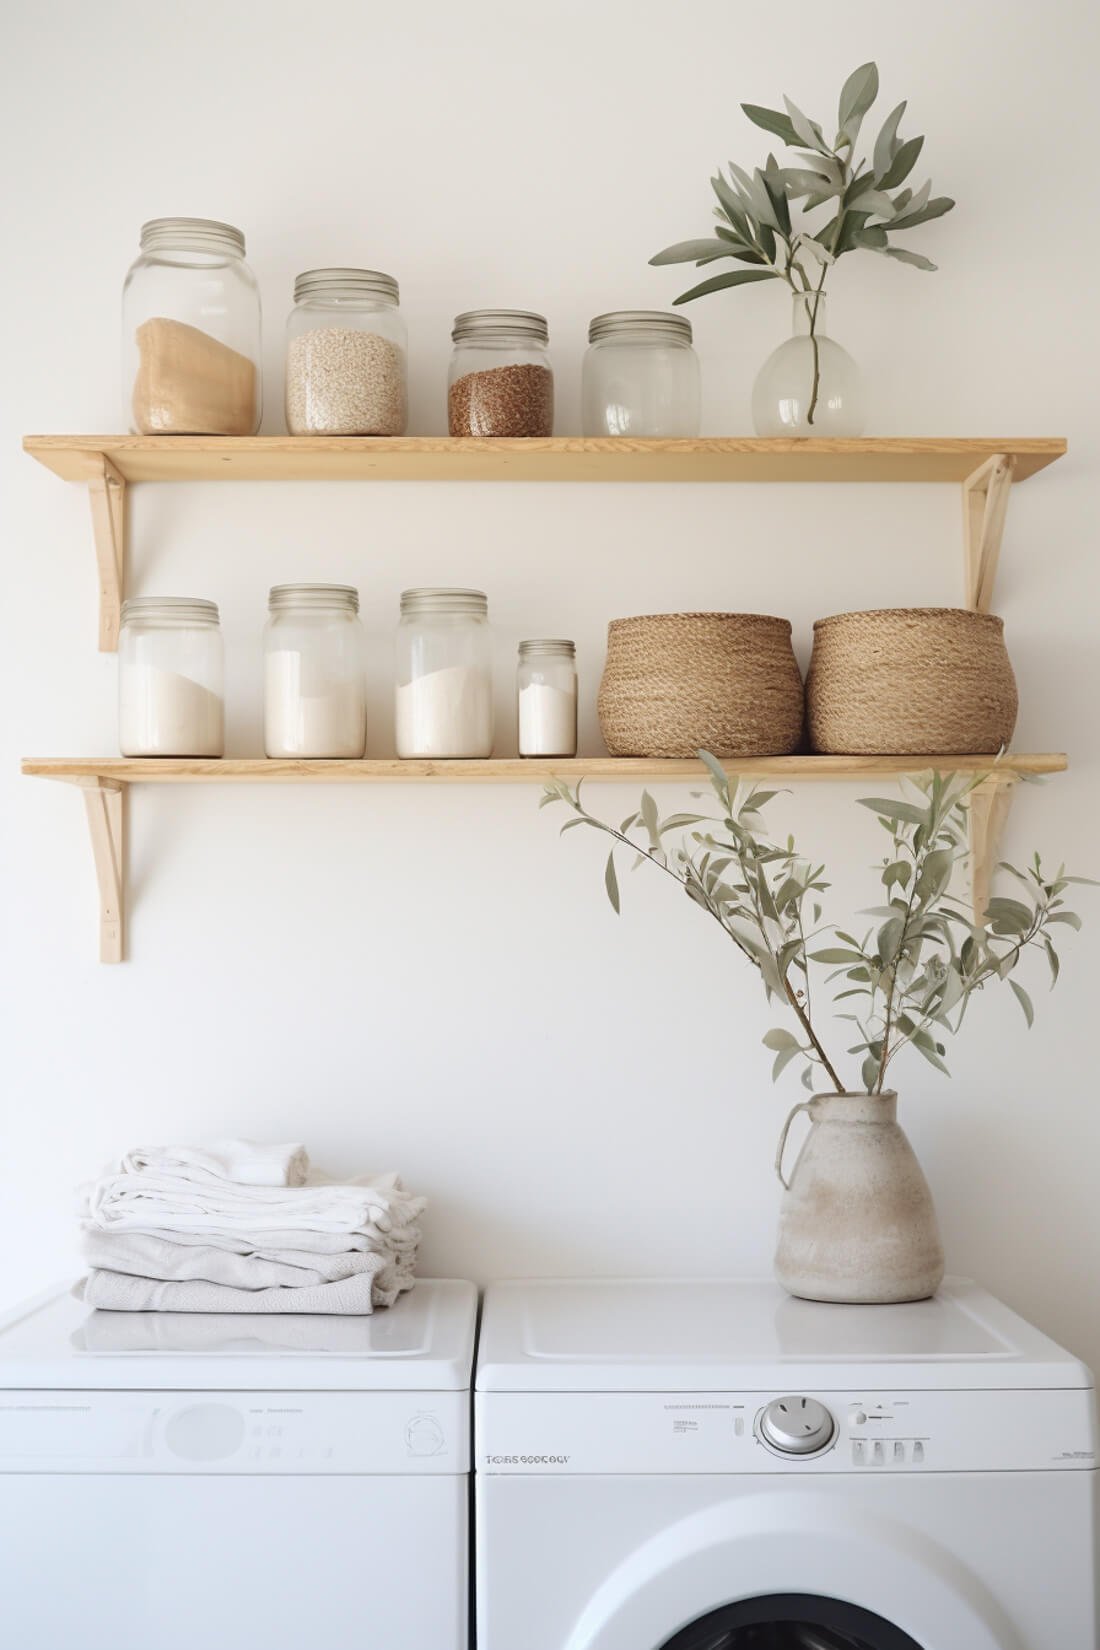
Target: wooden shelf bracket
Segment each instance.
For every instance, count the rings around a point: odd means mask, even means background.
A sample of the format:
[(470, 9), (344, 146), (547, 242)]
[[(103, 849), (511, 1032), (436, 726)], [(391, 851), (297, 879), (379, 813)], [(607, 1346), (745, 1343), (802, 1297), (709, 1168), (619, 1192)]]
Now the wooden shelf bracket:
[(1015, 471), (1015, 459), (1009, 454), (995, 454), (989, 458), (963, 482), (965, 600), (967, 607), (981, 613), (989, 612), (1010, 493)]
[(126, 562), (125, 524), (126, 504), (126, 480), (106, 454), (98, 454), (99, 466), (88, 481), (99, 582), (99, 651), (117, 651)]
[(990, 896), (992, 873), (999, 857), (1001, 839), (1018, 776), (1008, 772), (985, 777), (973, 790), (968, 797), (969, 819), (971, 899), (975, 921), (983, 921)]
[(119, 963), (124, 959), (125, 884), (126, 870), (126, 784), (102, 780), (98, 782), (80, 783), (85, 805), (90, 832), (99, 893), (100, 917), (100, 962)]

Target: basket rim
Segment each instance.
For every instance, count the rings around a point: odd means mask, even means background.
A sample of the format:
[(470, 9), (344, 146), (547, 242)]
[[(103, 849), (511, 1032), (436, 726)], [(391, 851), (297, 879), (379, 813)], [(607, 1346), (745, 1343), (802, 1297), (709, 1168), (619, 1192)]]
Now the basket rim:
[(813, 624), (814, 629), (848, 620), (869, 618), (878, 619), (926, 619), (961, 618), (1003, 628), (1004, 621), (1001, 616), (963, 607), (906, 607), (863, 610), (852, 610), (816, 619)]
[(672, 612), (625, 616), (608, 621), (608, 631), (616, 627), (665, 620), (719, 620), (775, 626), (785, 626), (789, 632), (793, 628), (790, 620), (781, 616), (756, 613), (746, 613), (727, 611), (687, 610)]

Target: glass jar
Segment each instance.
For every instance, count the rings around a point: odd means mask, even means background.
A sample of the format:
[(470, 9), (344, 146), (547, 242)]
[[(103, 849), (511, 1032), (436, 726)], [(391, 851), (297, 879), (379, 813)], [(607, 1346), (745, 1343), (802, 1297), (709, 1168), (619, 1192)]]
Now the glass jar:
[(571, 640), (531, 639), (520, 642), (517, 676), (518, 722), (518, 748), (520, 757), (575, 756), (577, 748), (577, 677), (575, 661), (575, 645)]
[(757, 436), (790, 436), (857, 437), (863, 433), (865, 418), (863, 387), (859, 367), (846, 350), (827, 335), (825, 298), (817, 292), (795, 294), (793, 301), (793, 336), (775, 350), (761, 368), (753, 388), (751, 409)]
[(244, 258), (244, 234), (236, 227), (204, 219), (165, 218), (150, 221), (141, 228), (141, 253), (128, 272), (122, 295), (122, 364), (124, 416), (131, 433), (249, 435), (260, 429), (262, 406), (261, 306), (257, 283)]
[(122, 606), (119, 646), (119, 744), (123, 757), (221, 757), (224, 753), (224, 663), (218, 609), (215, 603), (198, 599), (141, 597), (128, 599)]
[(290, 584), (273, 587), (269, 594), (269, 617), (264, 634), (264, 744), (268, 758), (363, 758), (366, 740), (365, 638), (359, 615), (359, 596), (354, 587), (322, 584)]
[(396, 664), (395, 736), (397, 755), (402, 758), (475, 758), (491, 756), (493, 740), (491, 645), (486, 594), (475, 590), (426, 588), (406, 591), (401, 595)]
[(448, 378), (448, 426), (451, 437), (549, 437), (553, 434), (554, 384), (548, 353), (548, 327), (545, 317), (531, 312), (507, 310), (478, 310), (456, 316), (452, 336), (455, 345)]
[(582, 367), (582, 431), (585, 436), (629, 436), (641, 438), (688, 438), (700, 434), (700, 375), (698, 359), (693, 348), (691, 323), (683, 316), (649, 311), (616, 311), (597, 316), (589, 325), (589, 345)]
[(288, 319), (285, 402), (287, 428), (291, 434), (402, 435), (407, 425), (407, 330), (399, 309), (399, 286), (392, 276), (376, 271), (334, 268), (306, 271), (296, 278), (294, 289), (295, 306)]

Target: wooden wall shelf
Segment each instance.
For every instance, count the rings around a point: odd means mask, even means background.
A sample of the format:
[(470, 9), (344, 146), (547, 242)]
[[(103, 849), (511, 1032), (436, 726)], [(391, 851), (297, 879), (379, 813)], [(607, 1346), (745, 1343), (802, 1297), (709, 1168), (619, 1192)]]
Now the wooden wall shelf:
[[(73, 784), (83, 792), (91, 834), (100, 900), (100, 960), (121, 962), (125, 948), (127, 795), (132, 786), (144, 784), (425, 783), (545, 783), (548, 779), (630, 782), (641, 785), (706, 782), (704, 765), (694, 760), (662, 760), (600, 756), (571, 759), (494, 759), (463, 761), (339, 760), (57, 758), (23, 760), (23, 773)], [(1005, 755), (1000, 759), (960, 755), (818, 756), (762, 757), (727, 761), (726, 770), (747, 779), (794, 783), (813, 781), (869, 781), (935, 770), (983, 775), (970, 797), (972, 894), (976, 910), (984, 912), (990, 877), (1013, 788), (1020, 778), (1056, 773), (1067, 768), (1067, 757), (1059, 753)]]
[(1016, 480), (1024, 480), (1066, 453), (1063, 439), (860, 438), (847, 440), (731, 437), (678, 440), (561, 437), (522, 440), (430, 437), (334, 437), (80, 436), (26, 436), (23, 448), (65, 480), (89, 482), (101, 474), (102, 458), (108, 459), (125, 482), (243, 480), (553, 481), (558, 482), (964, 482), (991, 458), (1001, 454), (1013, 460)]
[(89, 485), (100, 587), (99, 649), (115, 650), (126, 577), (126, 490), (131, 483), (198, 481), (388, 481), (726, 483), (946, 483), (962, 486), (965, 602), (968, 606), (988, 610), (1012, 481), (1025, 480), (1066, 453), (1064, 439), (881, 438), (849, 440), (728, 437), (670, 441), (567, 437), (523, 440), (340, 437), (72, 436), (26, 436), (24, 450), (59, 476)]

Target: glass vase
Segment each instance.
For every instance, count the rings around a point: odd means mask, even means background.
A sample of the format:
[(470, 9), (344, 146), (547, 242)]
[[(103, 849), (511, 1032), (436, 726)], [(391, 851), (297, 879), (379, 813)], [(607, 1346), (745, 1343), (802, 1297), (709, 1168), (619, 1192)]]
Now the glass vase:
[(850, 354), (826, 334), (825, 297), (813, 292), (795, 294), (793, 302), (793, 336), (774, 351), (761, 368), (753, 388), (752, 411), (755, 430), (758, 436), (829, 437), (854, 437), (862, 434), (865, 426), (864, 397), (860, 371)]

